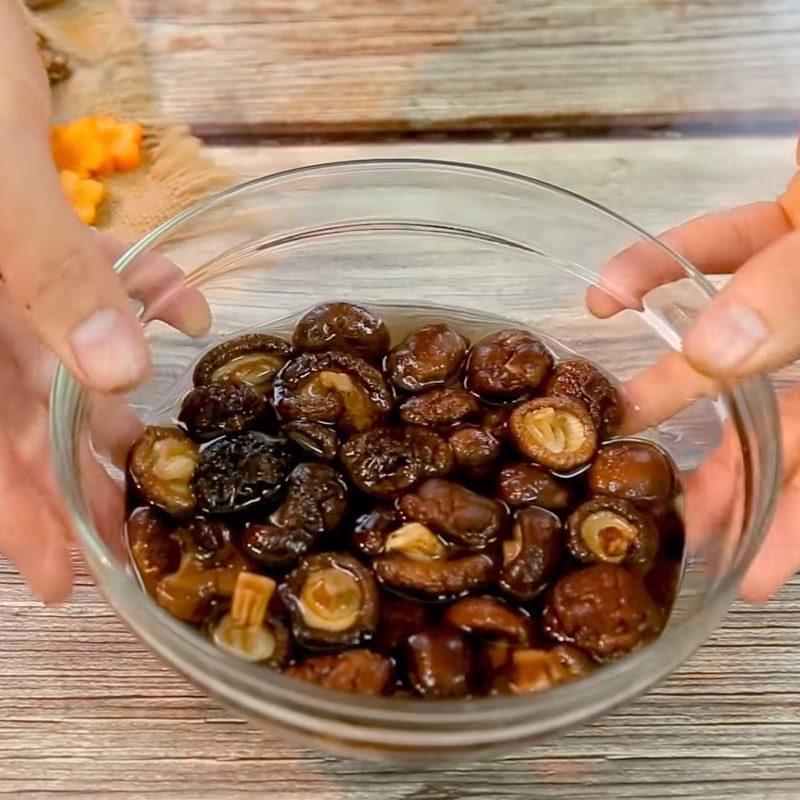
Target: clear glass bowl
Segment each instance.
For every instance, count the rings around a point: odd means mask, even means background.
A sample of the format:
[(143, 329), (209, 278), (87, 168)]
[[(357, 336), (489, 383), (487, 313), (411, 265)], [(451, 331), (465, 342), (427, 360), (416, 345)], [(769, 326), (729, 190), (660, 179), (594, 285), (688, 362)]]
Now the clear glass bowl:
[[(145, 419), (166, 402), (186, 378), (187, 367), (210, 343), (332, 298), (373, 303), (447, 306), (512, 318), (548, 335), (561, 348), (591, 358), (622, 381), (679, 346), (681, 336), (709, 301), (713, 289), (692, 267), (623, 218), (564, 189), (513, 174), (460, 164), (415, 160), (377, 160), (324, 165), (296, 170), (249, 182), (193, 207), (144, 238), (116, 265), (123, 273), (153, 251), (170, 257), (207, 296), (215, 318), (210, 336), (194, 341), (158, 322), (146, 323), (154, 364), (153, 380), (129, 396), (136, 413)], [(91, 512), (97, 467), (84, 457), (91, 401), (62, 368), (54, 380), (51, 419), (58, 477), (93, 574), (117, 614), (163, 659), (217, 699), (253, 719), (280, 727), (305, 742), (339, 753), (373, 758), (433, 761), (513, 748), (588, 720), (637, 695), (682, 663), (721, 621), (770, 521), (779, 475), (778, 428), (774, 393), (766, 380), (754, 379), (719, 397), (700, 402), (647, 434), (666, 447), (682, 469), (691, 469), (714, 451), (726, 423), (733, 428), (742, 487), (724, 517), (690, 544), (683, 580), (669, 626), (654, 644), (575, 683), (532, 696), (437, 702), (383, 699), (335, 693), (235, 660), (162, 611), (141, 589), (130, 571), (123, 543), (122, 503), (106, 503), (101, 514)], [(599, 321), (586, 312), (586, 286), (597, 284), (602, 265), (616, 253), (638, 242), (648, 242), (674, 261), (683, 278), (650, 294), (644, 308)], [(119, 486), (122, 476), (100, 452), (102, 467)]]

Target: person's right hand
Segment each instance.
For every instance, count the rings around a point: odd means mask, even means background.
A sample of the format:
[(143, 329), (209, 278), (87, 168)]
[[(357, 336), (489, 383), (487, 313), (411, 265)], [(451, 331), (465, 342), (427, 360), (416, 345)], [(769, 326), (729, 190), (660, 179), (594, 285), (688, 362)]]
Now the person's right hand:
[[(202, 334), (209, 324), (208, 307), (198, 292), (181, 289), (181, 272), (164, 259), (153, 258), (140, 264), (123, 284), (111, 267), (126, 248), (80, 223), (63, 194), (49, 148), (50, 108), (49, 85), (31, 34), (15, 1), (0, 0), (0, 287), (0, 508), (0, 550), (23, 574), (33, 592), (49, 602), (66, 598), (72, 585), (68, 545), (69, 521), (52, 477), (47, 429), (47, 401), (55, 354), (87, 388), (106, 395), (131, 388), (149, 373), (149, 352), (128, 295), (151, 306), (150, 315), (160, 317), (191, 334)], [(121, 408), (123, 424), (135, 425)]]
[[(671, 353), (630, 381), (624, 388), (627, 411), (624, 433), (635, 433), (668, 419), (699, 398), (716, 395), (726, 386), (753, 375), (774, 370), (795, 362), (800, 356), (800, 172), (779, 200), (756, 203), (696, 219), (664, 233), (659, 238), (705, 274), (735, 274), (683, 338), (682, 351)], [(740, 591), (746, 601), (765, 602), (800, 568), (800, 385), (781, 392), (779, 400), (782, 431), (783, 479), (776, 516), (762, 547), (745, 578)], [(651, 244), (639, 244), (613, 258), (604, 269), (600, 286), (588, 290), (587, 307), (596, 317), (607, 318), (626, 308), (641, 308), (648, 291), (686, 276), (676, 261), (666, 252)], [(686, 482), (686, 516), (688, 536), (702, 537), (727, 517), (743, 499), (742, 459), (733, 432), (728, 429), (719, 448)]]

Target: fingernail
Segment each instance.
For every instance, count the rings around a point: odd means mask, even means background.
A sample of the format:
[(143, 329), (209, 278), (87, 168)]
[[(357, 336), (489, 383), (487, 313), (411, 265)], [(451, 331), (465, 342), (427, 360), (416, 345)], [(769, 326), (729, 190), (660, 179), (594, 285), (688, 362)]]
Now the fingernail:
[(71, 346), (78, 365), (85, 375), (88, 382), (95, 387), (111, 391), (130, 388), (146, 375), (148, 367), (148, 355), (144, 342), (122, 314), (113, 308), (95, 312), (74, 330), (71, 337)]
[(736, 304), (725, 304), (710, 308), (701, 318), (694, 328), (684, 337), (683, 346), (685, 355), (693, 362), (706, 366), (711, 370), (729, 370), (743, 365), (769, 338), (771, 332), (759, 314), (748, 307)]

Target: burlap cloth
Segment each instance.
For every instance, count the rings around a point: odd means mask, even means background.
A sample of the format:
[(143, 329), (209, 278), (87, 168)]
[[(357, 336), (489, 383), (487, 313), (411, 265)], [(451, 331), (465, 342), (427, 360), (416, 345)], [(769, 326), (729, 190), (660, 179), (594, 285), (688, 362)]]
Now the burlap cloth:
[(128, 240), (137, 238), (193, 202), (229, 184), (233, 176), (200, 154), (200, 142), (190, 135), (186, 127), (166, 118), (160, 113), (148, 67), (137, 31), (133, 27), (125, 0), (66, 0), (50, 10), (28, 14), (32, 25), (69, 56), (73, 76), (53, 89), (54, 122), (68, 122), (86, 115), (110, 113), (125, 121), (138, 122), (145, 126), (143, 166), (130, 173), (103, 179), (108, 195), (100, 211), (98, 227)]

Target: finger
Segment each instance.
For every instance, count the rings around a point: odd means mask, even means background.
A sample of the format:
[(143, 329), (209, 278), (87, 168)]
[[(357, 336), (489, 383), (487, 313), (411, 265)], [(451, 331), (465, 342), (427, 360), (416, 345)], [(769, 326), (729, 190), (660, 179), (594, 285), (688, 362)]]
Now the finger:
[(800, 231), (792, 231), (756, 255), (740, 268), (728, 285), (718, 294), (696, 324), (683, 338), (683, 352), (690, 365), (701, 374), (732, 379), (739, 379), (755, 373), (776, 369), (796, 359), (800, 351)]
[(0, 501), (4, 511), (0, 518), (0, 550), (24, 577), (32, 593), (48, 603), (62, 602), (70, 596), (72, 581), (72, 571), (66, 531), (62, 517), (42, 493), (35, 478), (14, 455), (7, 436), (1, 436), (0, 441)]
[(90, 426), (92, 443), (96, 451), (109, 457), (113, 464), (120, 469), (124, 468), (130, 447), (143, 430), (143, 425), (130, 406), (123, 398), (112, 396), (93, 396), (90, 414)]
[[(139, 257), (122, 275), (123, 284), (129, 295), (144, 305), (144, 321), (159, 319), (192, 337), (200, 337), (207, 332), (211, 324), (211, 311), (205, 298), (199, 290), (185, 285), (185, 274), (163, 254), (147, 253)], [(127, 244), (107, 234), (97, 233), (101, 246), (110, 260), (115, 263), (129, 249)]]
[[(682, 256), (700, 271), (707, 274), (725, 274), (734, 271), (755, 254), (791, 230), (788, 220), (780, 205), (775, 202), (759, 202), (715, 214), (701, 217), (665, 232), (658, 237), (661, 242)], [(671, 254), (651, 242), (643, 242), (632, 246), (613, 258), (603, 269), (600, 286), (588, 288), (586, 301), (590, 312), (597, 317), (606, 318), (626, 308), (641, 309), (644, 296), (658, 286), (686, 277), (684, 270)]]
[(701, 398), (717, 396), (721, 390), (721, 385), (718, 381), (698, 373), (690, 366), (680, 353), (671, 352), (627, 382), (622, 388), (623, 418), (620, 433), (625, 436), (637, 433), (666, 421)]
[[(120, 282), (88, 228), (79, 222), (63, 194), (49, 150), (47, 116), (31, 94), (31, 81), (19, 76), (18, 67), (8, 61), (19, 48), (19, 43), (10, 48), (0, 46), (0, 186), (0, 271), (13, 301), (25, 311), (34, 328), (80, 381), (93, 388), (111, 392), (133, 386), (147, 374), (149, 357), (143, 334)], [(0, 30), (7, 34), (4, 24), (16, 21), (8, 10), (17, 4), (1, 3)], [(34, 45), (27, 34), (22, 40), (32, 49)]]
[(740, 588), (740, 596), (746, 602), (759, 604), (767, 601), (791, 578), (800, 566), (800, 536), (798, 536), (798, 523), (800, 519), (800, 474), (795, 473), (789, 483), (784, 487), (773, 523), (762, 546), (748, 570)]

